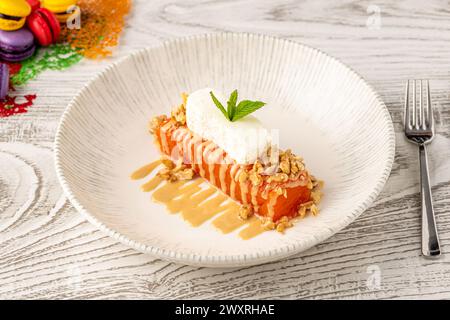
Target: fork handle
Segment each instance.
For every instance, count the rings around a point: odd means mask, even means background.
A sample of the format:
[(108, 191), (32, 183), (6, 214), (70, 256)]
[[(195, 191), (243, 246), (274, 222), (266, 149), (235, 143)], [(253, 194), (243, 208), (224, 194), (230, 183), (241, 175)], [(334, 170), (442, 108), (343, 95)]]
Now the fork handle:
[(436, 227), (435, 216), (432, 201), (432, 196), (429, 175), (427, 153), (425, 144), (420, 144), (419, 147), (420, 171), (421, 198), (422, 204), (422, 252), (425, 257), (438, 257), (441, 253), (438, 235)]

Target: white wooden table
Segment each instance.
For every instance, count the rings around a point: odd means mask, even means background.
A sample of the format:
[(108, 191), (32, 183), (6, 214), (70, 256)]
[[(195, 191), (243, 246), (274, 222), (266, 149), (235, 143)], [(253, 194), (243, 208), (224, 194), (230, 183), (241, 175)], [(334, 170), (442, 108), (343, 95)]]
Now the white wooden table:
[[(242, 0), (201, 1), (181, 0), (136, 0), (120, 45), (113, 57), (104, 61), (86, 61), (64, 72), (46, 72), (23, 89), (24, 93), (37, 92), (38, 100), (27, 114), (0, 119), (0, 299), (33, 298), (108, 298), (263, 298), (450, 298), (450, 30), (448, 2), (436, 0), (424, 1), (358, 1)], [(282, 261), (249, 268), (219, 270), (178, 265), (154, 259), (121, 245), (99, 231), (83, 219), (65, 199), (56, 177), (53, 164), (52, 145), (59, 120), (66, 106), (79, 89), (97, 72), (113, 61), (135, 50), (180, 36), (221, 31), (265, 33), (298, 41), (321, 49), (337, 57), (360, 73), (377, 89), (391, 112), (397, 133), (397, 154), (392, 174), (382, 194), (370, 209), (348, 227), (325, 242), (301, 254)], [(403, 139), (401, 122), (403, 86), (406, 78), (430, 78), (437, 115), (437, 137), (430, 149), (431, 173), (438, 227), (444, 256), (435, 262), (420, 257), (420, 228), (417, 150)]]

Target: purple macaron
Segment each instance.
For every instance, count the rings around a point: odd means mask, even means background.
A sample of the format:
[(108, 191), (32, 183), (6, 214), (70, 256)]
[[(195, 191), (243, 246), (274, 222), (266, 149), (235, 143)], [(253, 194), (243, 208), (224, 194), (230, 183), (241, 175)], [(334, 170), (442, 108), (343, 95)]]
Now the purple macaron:
[(26, 59), (30, 57), (34, 54), (36, 47), (35, 48), (34, 38), (33, 34), (26, 28), (21, 29), (16, 31), (6, 31), (0, 30), (0, 59), (10, 62), (18, 62)]
[(4, 99), (8, 93), (9, 89), (9, 68), (6, 64), (2, 63), (0, 63), (0, 100)]

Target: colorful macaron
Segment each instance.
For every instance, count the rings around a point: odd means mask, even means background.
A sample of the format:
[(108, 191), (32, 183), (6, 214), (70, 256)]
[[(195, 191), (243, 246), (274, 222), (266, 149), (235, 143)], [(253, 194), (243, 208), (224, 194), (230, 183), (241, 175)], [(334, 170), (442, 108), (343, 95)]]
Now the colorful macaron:
[(43, 8), (45, 8), (53, 12), (56, 16), (59, 22), (64, 23), (67, 21), (72, 13), (69, 11), (71, 7), (76, 5), (77, 4), (77, 0), (42, 0), (41, 3)]
[(4, 99), (8, 93), (9, 89), (9, 69), (8, 65), (4, 64), (5, 63), (0, 63), (0, 100)]
[(40, 9), (41, 4), (40, 0), (26, 0), (31, 7), (31, 10), (32, 12), (38, 9), (39, 7)]
[(56, 43), (59, 37), (61, 29), (59, 22), (56, 17), (52, 12), (44, 8), (40, 8), (31, 13), (31, 14), (27, 19), (27, 25), (30, 30), (33, 34), (40, 45), (44, 46), (48, 46), (54, 43)]
[(36, 48), (33, 34), (27, 28), (23, 28), (16, 31), (6, 31), (0, 30), (0, 59), (10, 62), (18, 62), (26, 59), (30, 57), (34, 54)]
[(19, 29), (24, 26), (26, 17), (31, 13), (31, 7), (26, 0), (0, 0), (0, 29), (3, 30), (10, 31)]

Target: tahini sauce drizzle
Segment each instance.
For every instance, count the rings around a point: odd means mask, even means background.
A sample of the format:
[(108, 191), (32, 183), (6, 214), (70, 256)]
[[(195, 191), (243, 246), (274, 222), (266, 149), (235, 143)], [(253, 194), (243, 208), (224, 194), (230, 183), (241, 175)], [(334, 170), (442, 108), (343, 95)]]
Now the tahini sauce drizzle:
[[(195, 227), (199, 226), (208, 220), (218, 215), (213, 221), (213, 225), (225, 234), (229, 233), (246, 225), (239, 233), (240, 237), (245, 240), (250, 239), (262, 233), (264, 229), (259, 219), (253, 217), (246, 221), (241, 220), (238, 216), (239, 205), (233, 201), (229, 200), (228, 196), (220, 192), (214, 186), (209, 186), (205, 189), (200, 186), (204, 180), (200, 178), (188, 181), (167, 182), (158, 176), (154, 176), (147, 182), (141, 186), (141, 191), (148, 192), (154, 191), (152, 195), (152, 199), (157, 202), (164, 204), (171, 213), (180, 213), (185, 220)], [(131, 179), (135, 180), (139, 180), (148, 176), (162, 163), (158, 160), (144, 166), (140, 168), (131, 174)]]

